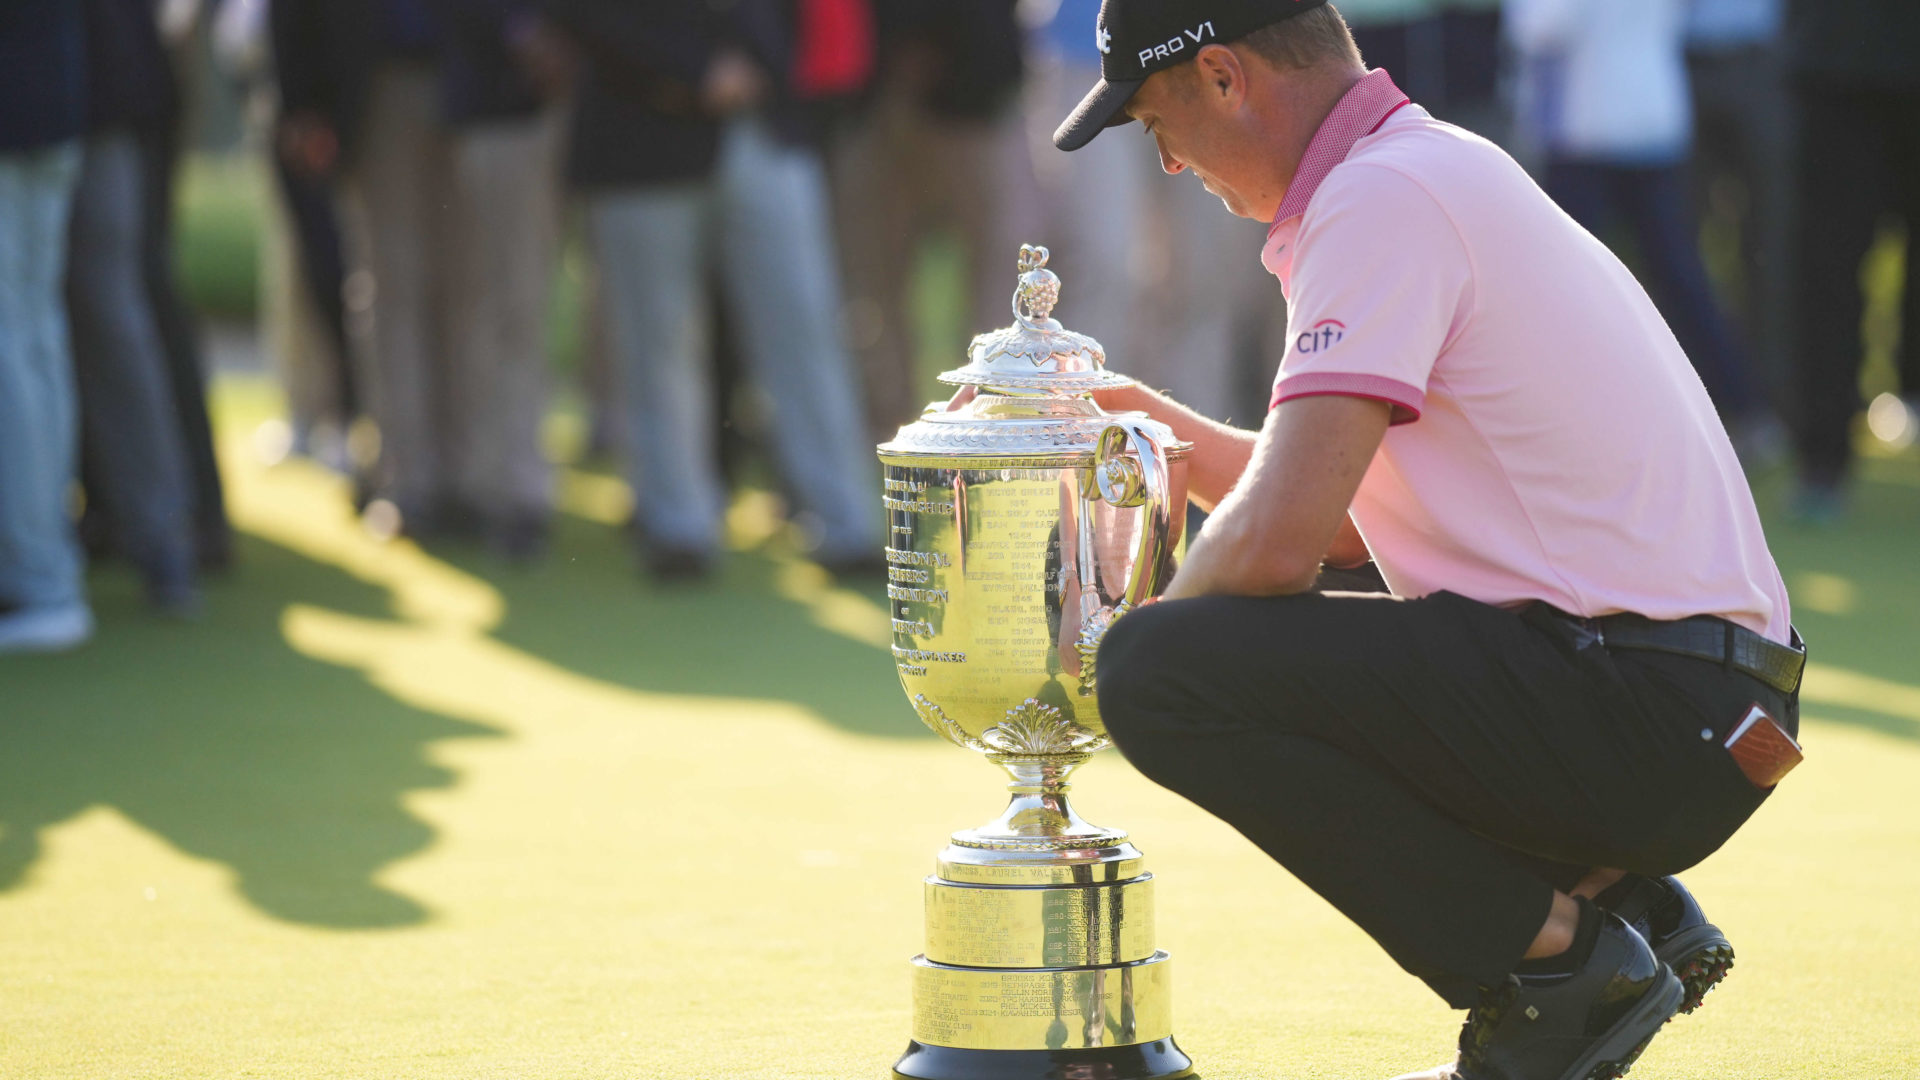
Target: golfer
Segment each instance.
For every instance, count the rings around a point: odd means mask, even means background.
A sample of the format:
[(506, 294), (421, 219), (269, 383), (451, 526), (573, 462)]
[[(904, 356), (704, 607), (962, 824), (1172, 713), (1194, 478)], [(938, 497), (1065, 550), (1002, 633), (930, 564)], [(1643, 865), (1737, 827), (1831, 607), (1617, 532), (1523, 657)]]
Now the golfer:
[[(1054, 136), (1066, 151), (1131, 120), (1154, 140), (1166, 173), (1191, 172), (1235, 214), (1273, 223), (1261, 256), (1291, 303), (1289, 338), (1265, 424), (1257, 434), (1217, 423), (1147, 389), (1102, 395), (1107, 408), (1144, 410), (1192, 443), (1192, 495), (1213, 513), (1162, 599), (1117, 621), (1099, 656), (1101, 714), (1119, 747), (1144, 773), (1229, 822), (1370, 934), (1399, 963), (1468, 1015), (1455, 1062), (1417, 1077), (1474, 1080), (1585, 1080), (1622, 1074), (1661, 1026), (1723, 977), (1733, 949), (1672, 875), (1711, 855), (1754, 811), (1797, 758), (1797, 688), (1804, 658), (1750, 492), (1722, 425), (1674, 336), (1626, 267), (1564, 213), (1497, 147), (1410, 104), (1385, 70), (1367, 71), (1340, 15), (1322, 0), (1105, 0), (1095, 32), (1105, 75)], [(1315, 591), (1323, 571), (1372, 561), (1390, 594)]]

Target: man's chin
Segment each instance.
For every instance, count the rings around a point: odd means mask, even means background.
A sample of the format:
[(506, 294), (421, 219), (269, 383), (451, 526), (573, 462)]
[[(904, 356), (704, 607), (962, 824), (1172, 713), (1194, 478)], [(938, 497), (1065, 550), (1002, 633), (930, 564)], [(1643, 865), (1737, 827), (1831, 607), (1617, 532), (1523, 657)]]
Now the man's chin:
[(1250, 212), (1241, 201), (1231, 195), (1215, 192), (1216, 196), (1220, 199), (1225, 209), (1234, 216), (1251, 219), (1256, 219), (1257, 215)]
[(1210, 177), (1196, 171), (1192, 174), (1200, 183), (1205, 191), (1219, 199), (1228, 212), (1236, 216), (1251, 218), (1256, 216), (1248, 212), (1243, 201), (1231, 192), (1221, 187), (1216, 187)]

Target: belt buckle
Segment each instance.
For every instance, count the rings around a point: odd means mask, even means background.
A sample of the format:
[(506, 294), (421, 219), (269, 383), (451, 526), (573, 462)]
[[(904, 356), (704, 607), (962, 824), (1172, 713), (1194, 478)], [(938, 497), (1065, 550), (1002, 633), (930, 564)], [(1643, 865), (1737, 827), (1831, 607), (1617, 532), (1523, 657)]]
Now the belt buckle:
[(1598, 646), (1604, 649), (1606, 645), (1604, 627), (1597, 618), (1577, 616), (1569, 614), (1565, 621), (1573, 631), (1573, 643), (1576, 652), (1581, 652), (1592, 646)]

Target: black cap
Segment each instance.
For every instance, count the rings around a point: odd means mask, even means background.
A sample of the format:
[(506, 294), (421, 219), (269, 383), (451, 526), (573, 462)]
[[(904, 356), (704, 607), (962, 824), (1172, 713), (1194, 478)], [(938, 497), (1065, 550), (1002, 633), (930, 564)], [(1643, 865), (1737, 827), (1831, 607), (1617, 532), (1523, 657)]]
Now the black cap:
[(1129, 122), (1123, 108), (1149, 75), (1189, 60), (1202, 45), (1231, 42), (1261, 28), (1323, 6), (1328, 0), (1103, 0), (1094, 32), (1102, 55), (1102, 77), (1053, 135), (1056, 147), (1069, 152), (1087, 144), (1103, 129)]

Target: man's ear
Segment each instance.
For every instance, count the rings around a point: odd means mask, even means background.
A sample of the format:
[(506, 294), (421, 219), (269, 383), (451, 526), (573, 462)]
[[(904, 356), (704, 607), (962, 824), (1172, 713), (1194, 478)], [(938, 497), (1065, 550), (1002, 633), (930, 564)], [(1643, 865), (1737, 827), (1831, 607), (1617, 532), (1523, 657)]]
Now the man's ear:
[(1248, 93), (1247, 72), (1235, 50), (1219, 44), (1209, 44), (1202, 47), (1195, 57), (1196, 74), (1205, 97), (1236, 109), (1244, 101)]

